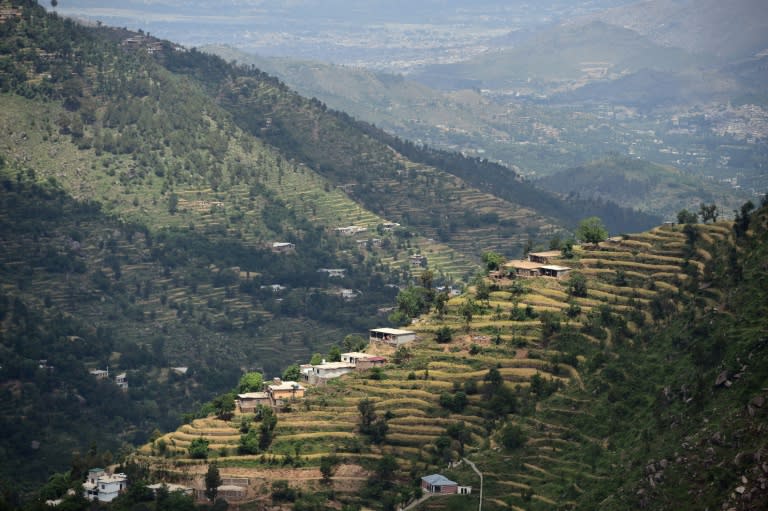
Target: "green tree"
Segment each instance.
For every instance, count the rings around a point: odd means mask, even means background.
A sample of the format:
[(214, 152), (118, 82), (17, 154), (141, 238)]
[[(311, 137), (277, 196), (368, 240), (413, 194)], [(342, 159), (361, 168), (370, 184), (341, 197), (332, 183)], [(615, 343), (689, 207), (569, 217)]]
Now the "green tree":
[(698, 219), (697, 214), (693, 212), (691, 212), (686, 209), (681, 209), (677, 214), (677, 219), (678, 223), (683, 224), (693, 224), (697, 223)]
[(495, 271), (501, 268), (504, 262), (504, 257), (496, 252), (490, 251), (482, 254), (482, 260), (485, 265), (486, 271)]
[(188, 452), (191, 458), (200, 459), (206, 459), (208, 455), (209, 442), (201, 437), (199, 437), (192, 440), (188, 448)]
[(222, 481), (218, 467), (215, 463), (211, 463), (208, 467), (205, 477), (205, 495), (208, 500), (212, 502), (215, 501), (218, 491), (218, 487), (222, 485)]
[(263, 375), (258, 372), (248, 372), (240, 378), (238, 386), (238, 392), (242, 393), (259, 391), (262, 389), (263, 381)]
[(298, 364), (292, 364), (286, 368), (282, 375), (282, 379), (286, 381), (297, 381), (300, 377), (301, 373), (300, 372), (300, 368)]
[(586, 243), (597, 244), (606, 239), (608, 235), (607, 230), (599, 217), (594, 216), (585, 219), (580, 222), (575, 234), (579, 240)]
[(328, 355), (328, 361), (331, 362), (337, 362), (341, 361), (341, 352), (339, 348), (339, 347), (334, 345), (330, 349)]
[(322, 477), (322, 481), (325, 485), (330, 484), (332, 476), (337, 466), (340, 462), (339, 458), (336, 455), (332, 454), (330, 455), (322, 456), (320, 459), (320, 470)]
[(518, 448), (525, 444), (527, 438), (524, 431), (519, 426), (511, 424), (507, 424), (502, 430), (500, 434), (500, 439), (502, 444), (506, 449), (513, 450)]
[(567, 286), (567, 291), (570, 296), (575, 297), (587, 297), (587, 282), (586, 278), (582, 273), (578, 272), (572, 272), (569, 278)]
[(701, 217), (702, 222), (706, 223), (709, 221), (716, 222), (719, 214), (716, 204), (709, 204), (701, 203), (700, 206), (699, 216)]
[(450, 326), (444, 325), (438, 329), (435, 333), (435, 339), (437, 343), (448, 343), (452, 341), (453, 331)]
[(359, 425), (361, 433), (367, 434), (370, 432), (372, 425), (376, 418), (376, 414), (374, 408), (374, 403), (366, 398), (358, 402), (358, 410), (360, 414)]
[(342, 342), (342, 346), (346, 352), (357, 352), (362, 350), (367, 346), (367, 341), (359, 335), (351, 334), (346, 336)]

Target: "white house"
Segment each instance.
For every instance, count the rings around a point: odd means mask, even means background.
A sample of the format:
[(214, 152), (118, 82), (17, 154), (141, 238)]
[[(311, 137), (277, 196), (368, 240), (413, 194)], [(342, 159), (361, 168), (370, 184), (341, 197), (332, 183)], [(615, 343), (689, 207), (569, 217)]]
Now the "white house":
[(328, 268), (321, 268), (316, 271), (322, 273), (326, 273), (329, 278), (343, 278), (345, 275), (346, 269)]
[(295, 250), (295, 244), (288, 242), (273, 242), (272, 245), (272, 251), (276, 253), (284, 253), (291, 252)]
[(311, 369), (306, 376), (308, 383), (317, 385), (321, 385), (332, 379), (337, 378), (343, 375), (355, 371), (355, 365), (347, 362), (327, 362), (323, 361), (323, 363), (311, 366)]
[(125, 391), (127, 391), (129, 386), (127, 380), (127, 373), (124, 372), (117, 375), (116, 374), (115, 380), (115, 384), (121, 389)]
[(118, 495), (128, 487), (127, 475), (123, 473), (111, 474), (107, 474), (105, 470), (101, 468), (94, 468), (89, 470), (88, 476), (86, 481), (83, 485), (84, 497), (89, 500), (93, 501), (97, 500), (100, 502), (110, 502), (115, 499)]

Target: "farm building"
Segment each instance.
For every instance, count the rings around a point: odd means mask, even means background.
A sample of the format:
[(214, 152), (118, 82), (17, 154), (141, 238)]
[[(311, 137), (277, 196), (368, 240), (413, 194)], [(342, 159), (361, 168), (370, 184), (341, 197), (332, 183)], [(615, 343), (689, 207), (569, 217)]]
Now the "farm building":
[(409, 263), (411, 267), (421, 268), (422, 267), (427, 267), (427, 257), (421, 254), (415, 254), (410, 256), (409, 257)]
[(421, 487), (425, 492), (435, 494), (457, 494), (466, 495), (471, 493), (471, 486), (459, 486), (457, 482), (452, 481), (441, 474), (434, 474), (422, 477)]
[(387, 359), (383, 357), (360, 352), (341, 353), (341, 361), (354, 365), (356, 370), (365, 370), (374, 367), (382, 366), (386, 363)]
[(288, 401), (302, 398), (304, 397), (305, 387), (294, 381), (283, 381), (279, 378), (274, 378), (274, 383), (267, 386), (267, 392), (273, 406), (278, 406), (282, 405), (284, 401)]
[(323, 363), (311, 366), (310, 370), (305, 373), (305, 377), (308, 383), (316, 385), (321, 385), (332, 379), (337, 378), (343, 375), (351, 372), (355, 370), (355, 365), (347, 362), (327, 362), (323, 361)]
[(295, 244), (288, 242), (273, 242), (272, 245), (272, 251), (276, 253), (284, 253), (291, 252), (295, 250)]
[(536, 252), (532, 252), (528, 254), (528, 260), (535, 263), (548, 264), (554, 259), (562, 257), (561, 251), (557, 250), (552, 250), (550, 251)]
[(269, 406), (271, 403), (269, 394), (266, 392), (247, 392), (249, 393), (238, 394), (237, 397), (236, 404), (241, 413), (253, 413), (259, 405)]
[[(570, 267), (551, 264), (544, 264), (530, 260), (517, 260), (506, 263), (504, 267), (507, 272), (518, 277), (537, 277), (542, 276), (560, 278), (566, 275), (571, 271)], [(547, 254), (545, 252), (540, 254)]]
[(517, 260), (508, 262), (504, 266), (509, 272), (519, 277), (536, 277), (540, 275), (539, 269), (542, 265), (540, 263), (536, 263), (529, 261)]
[(568, 274), (571, 270), (571, 268), (563, 266), (555, 265), (544, 265), (540, 267), (541, 275), (556, 278), (560, 278)]
[(416, 333), (412, 331), (389, 328), (379, 328), (370, 330), (369, 335), (369, 342), (380, 342), (392, 345), (397, 347), (403, 344), (411, 342), (416, 339)]

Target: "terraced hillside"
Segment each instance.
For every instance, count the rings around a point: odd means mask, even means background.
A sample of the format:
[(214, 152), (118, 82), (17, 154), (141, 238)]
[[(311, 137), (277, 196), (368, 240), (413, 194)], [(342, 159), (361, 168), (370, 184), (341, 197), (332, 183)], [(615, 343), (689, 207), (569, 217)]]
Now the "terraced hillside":
[[(467, 480), (473, 477), (465, 465), (445, 470), (445, 462), (468, 456), (485, 475), (484, 506), (488, 509), (556, 509), (576, 507), (582, 498), (614, 483), (615, 467), (621, 456), (620, 416), (630, 406), (639, 406), (645, 395), (619, 397), (620, 383), (626, 378), (613, 362), (630, 358), (648, 342), (648, 326), (662, 324), (683, 310), (692, 298), (702, 312), (723, 305), (723, 296), (708, 283), (721, 248), (733, 242), (729, 224), (666, 226), (589, 246), (576, 247), (574, 258), (554, 261), (572, 268), (570, 278), (488, 278), (464, 295), (452, 298), (442, 315), (435, 311), (419, 318), (411, 327), (419, 333), (419, 340), (407, 348), (396, 351), (376, 345), (369, 348), (389, 358), (387, 369), (354, 373), (310, 389), (307, 396), (279, 413), (274, 438), (269, 448), (257, 454), (239, 455), (241, 415), (228, 422), (201, 418), (162, 438), (167, 459), (150, 458), (183, 479), (189, 463), (187, 449), (194, 438), (205, 438), (222, 472), (255, 473), (267, 492), (270, 478), (267, 467), (285, 463), (305, 472), (331, 454), (370, 473), (375, 459), (391, 453), (399, 462), (403, 501), (414, 492), (409, 482), (436, 471)], [(377, 417), (388, 425), (382, 442), (362, 432), (360, 404), (364, 399), (372, 402)], [(444, 499), (430, 499), (420, 506), (424, 509), (468, 509), (478, 496), (454, 497), (457, 507)], [(158, 442), (141, 450), (144, 455), (158, 454)], [(585, 287), (576, 286), (574, 274), (586, 276)], [(342, 500), (357, 500), (348, 493)], [(609, 405), (620, 398), (627, 403)], [(311, 491), (324, 491), (320, 484)]]

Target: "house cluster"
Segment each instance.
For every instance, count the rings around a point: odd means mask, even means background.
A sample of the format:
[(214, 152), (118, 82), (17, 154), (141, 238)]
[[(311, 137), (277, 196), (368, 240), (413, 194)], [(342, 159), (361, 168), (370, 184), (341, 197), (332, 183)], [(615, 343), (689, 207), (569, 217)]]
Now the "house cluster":
[(316, 385), (323, 385), (329, 380), (333, 379), (354, 371), (360, 371), (383, 366), (387, 360), (385, 357), (377, 356), (360, 352), (350, 352), (341, 354), (341, 361), (333, 362), (327, 362), (324, 360), (319, 364), (305, 364), (300, 366), (302, 377), (306, 383)]
[[(121, 390), (126, 391), (128, 390), (129, 386), (127, 379), (127, 372), (123, 372), (116, 375), (114, 382)], [(93, 369), (88, 372), (98, 380), (104, 380), (109, 379), (109, 370), (108, 368), (104, 370), (100, 369)]]
[(466, 495), (471, 494), (472, 486), (462, 486), (440, 474), (432, 474), (421, 478), (421, 487), (425, 493), (449, 495), (452, 494)]
[(561, 278), (567, 275), (571, 271), (570, 267), (552, 264), (552, 260), (561, 257), (561, 252), (556, 250), (551, 251), (529, 253), (527, 260), (518, 260), (507, 262), (504, 266), (504, 272), (497, 273), (498, 276), (509, 275), (513, 275), (519, 277), (546, 277)]
[(109, 474), (102, 468), (93, 468), (89, 470), (86, 481), (83, 485), (83, 496), (90, 501), (109, 502), (113, 500), (122, 492), (127, 489), (128, 485), (127, 475), (123, 473)]
[(293, 381), (284, 381), (276, 377), (271, 384), (267, 384), (264, 391), (243, 393), (237, 395), (236, 405), (241, 413), (253, 413), (260, 406), (279, 407), (283, 406), (286, 402), (303, 398), (305, 393), (305, 388), (297, 382)]

